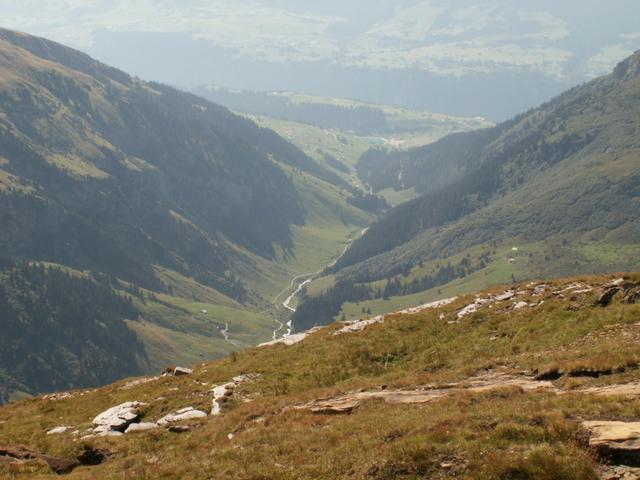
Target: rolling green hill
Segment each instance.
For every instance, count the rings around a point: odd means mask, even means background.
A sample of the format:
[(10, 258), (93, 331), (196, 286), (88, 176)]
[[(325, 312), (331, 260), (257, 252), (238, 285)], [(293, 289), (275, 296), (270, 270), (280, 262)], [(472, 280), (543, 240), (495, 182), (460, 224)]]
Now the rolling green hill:
[[(302, 329), (321, 321), (330, 322), (346, 302), (364, 302), (364, 310), (382, 308), (381, 302), (372, 306), (367, 302), (405, 296), (410, 304), (413, 295), (432, 297), (446, 285), (468, 281), (467, 289), (510, 280), (633, 268), (640, 263), (638, 243), (640, 228), (640, 52), (621, 63), (612, 74), (576, 88), (544, 105), (491, 129), (451, 136), (423, 148), (388, 154), (376, 151), (364, 155), (358, 166), (362, 180), (375, 190), (412, 188), (424, 195), (397, 207), (369, 229), (329, 272), (331, 281), (319, 280), (324, 285), (337, 284), (320, 298), (318, 289), (308, 288), (314, 294), (297, 313), (296, 324)], [(403, 302), (401, 297), (387, 307)], [(321, 320), (316, 313), (323, 311)]]

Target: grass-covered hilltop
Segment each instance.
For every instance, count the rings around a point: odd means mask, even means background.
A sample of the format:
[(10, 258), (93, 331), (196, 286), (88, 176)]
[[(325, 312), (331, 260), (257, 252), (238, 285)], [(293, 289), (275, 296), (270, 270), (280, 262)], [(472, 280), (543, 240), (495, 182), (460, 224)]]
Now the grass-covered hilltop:
[(15, 402), (0, 409), (0, 477), (5, 478), (54, 478), (57, 472), (67, 472), (70, 479), (172, 478), (189, 479), (408, 479), (427, 478), (576, 480), (606, 478), (638, 478), (640, 421), (640, 275), (632, 274), (525, 283), (450, 298), (409, 310), (355, 322), (341, 322), (270, 345), (244, 350), (216, 362), (197, 364), (192, 372), (180, 369), (169, 375), (130, 379), (99, 389), (74, 391)]

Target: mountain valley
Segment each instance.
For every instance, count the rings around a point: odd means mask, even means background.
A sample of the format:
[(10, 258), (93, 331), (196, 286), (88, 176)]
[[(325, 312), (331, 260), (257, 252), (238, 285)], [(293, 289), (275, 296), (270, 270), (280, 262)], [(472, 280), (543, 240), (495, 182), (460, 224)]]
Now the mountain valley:
[[(258, 0), (236, 5), (223, 0), (197, 6), (192, 2), (93, 2), (42, 2), (47, 13), (55, 4), (61, 13), (35, 25), (58, 36), (128, 38), (149, 27), (173, 47), (140, 63), (157, 62), (159, 69), (185, 61), (203, 76), (200, 87), (182, 89), (131, 75), (55, 41), (0, 27), (0, 479), (70, 479), (407, 480), (456, 478), (490, 480), (638, 480), (640, 476), (640, 52), (627, 56), (639, 36), (625, 32), (621, 3), (597, 36), (578, 49), (575, 26), (602, 8), (579, 12), (544, 1), (538, 4), (487, 1), (467, 9), (469, 0), (388, 0), (364, 10), (352, 4)], [(326, 88), (248, 90), (268, 83), (271, 63), (290, 68), (291, 84), (323, 64), (314, 82), (326, 80), (337, 69), (377, 71), (354, 87), (332, 77)], [(542, 104), (497, 124), (482, 116), (464, 117), (488, 100), (497, 119), (547, 90), (546, 81), (528, 83), (538, 74), (557, 85), (590, 78)], [(224, 77), (230, 61), (243, 63), (247, 55), (264, 66), (263, 76), (226, 88), (205, 77), (213, 65)], [(196, 19), (200, 29), (190, 38), (201, 47), (191, 50), (176, 40)], [(203, 56), (205, 43), (227, 42), (225, 58)], [(621, 60), (606, 76), (585, 75), (603, 67), (617, 51)], [(380, 75), (401, 80), (372, 96), (371, 90)], [(21, 18), (24, 6), (3, 5), (12, 25)], [(616, 40), (625, 42), (593, 57), (595, 47)], [(443, 92), (411, 69), (437, 76)], [(234, 30), (245, 23), (248, 31), (240, 44)], [(98, 31), (94, 21), (121, 20)], [(522, 92), (517, 102), (502, 80)], [(123, 63), (144, 41), (118, 56)], [(440, 114), (423, 108), (448, 103)], [(64, 20), (78, 15), (80, 31)]]

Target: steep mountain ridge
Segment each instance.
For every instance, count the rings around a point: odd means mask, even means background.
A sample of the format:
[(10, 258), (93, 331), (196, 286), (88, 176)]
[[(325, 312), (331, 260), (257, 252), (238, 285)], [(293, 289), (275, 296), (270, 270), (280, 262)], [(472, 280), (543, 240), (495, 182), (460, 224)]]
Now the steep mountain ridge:
[[(640, 52), (618, 66), (616, 73), (572, 90), (539, 108), (490, 130), (456, 135), (445, 139), (432, 146), (407, 152), (404, 158), (397, 156), (393, 177), (403, 179), (404, 187), (413, 187), (427, 195), (399, 208), (371, 229), (368, 236), (375, 237), (377, 231), (384, 230), (384, 222), (404, 216), (405, 229), (395, 227), (392, 231), (401, 232), (401, 239), (396, 244), (403, 243), (425, 229), (454, 221), (522, 188), (537, 177), (548, 174), (551, 181), (565, 168), (562, 163), (580, 162), (587, 157), (603, 156), (599, 163), (614, 162), (622, 155), (639, 150), (637, 113), (640, 109), (636, 95), (640, 87), (636, 77), (631, 72), (640, 59)], [(355, 261), (348, 256), (363, 257), (357, 250), (368, 241), (364, 237), (341, 262), (339, 266), (346, 266)], [(396, 245), (388, 244), (365, 254), (369, 257)], [(398, 186), (383, 183), (382, 188)], [(634, 191), (630, 190), (630, 198), (634, 198)], [(632, 167), (630, 179), (635, 178)], [(443, 194), (450, 198), (441, 201)]]
[[(487, 266), (506, 271), (496, 253), (515, 246), (534, 248), (522, 268), (511, 267), (512, 275), (517, 278), (596, 272), (632, 267), (640, 262), (636, 253), (616, 262), (614, 252), (623, 246), (636, 247), (640, 223), (640, 78), (635, 74), (640, 52), (619, 65), (615, 73), (575, 88), (538, 108), (488, 130), (453, 135), (427, 147), (387, 155), (378, 151), (364, 156), (359, 167), (364, 178), (374, 189), (414, 187), (425, 195), (395, 208), (368, 230), (329, 272), (340, 285), (297, 313), (297, 322), (302, 330), (313, 325), (318, 302), (332, 303), (333, 316), (322, 315), (323, 321), (327, 322), (340, 312), (335, 307), (343, 301), (359, 302), (394, 295), (419, 294), (421, 284), (436, 288), (482, 270), (492, 282)], [(464, 268), (453, 276), (442, 274), (442, 269), (460, 260), (459, 255), (469, 257)], [(387, 161), (387, 171), (376, 177), (376, 167)], [(384, 280), (397, 283), (391, 289), (378, 283)], [(352, 289), (350, 300), (345, 300), (344, 294)]]
[[(131, 349), (143, 360), (129, 362), (131, 369), (110, 368), (120, 376), (159, 368), (169, 363), (215, 357), (240, 347), (268, 340), (277, 326), (272, 297), (300, 273), (315, 271), (333, 260), (351, 232), (362, 230), (370, 215), (347, 203), (340, 192), (350, 186), (275, 133), (206, 100), (156, 83), (144, 82), (53, 42), (0, 28), (0, 252), (20, 265), (45, 264), (40, 283), (47, 285), (59, 270), (86, 278), (85, 288), (106, 277), (104, 288), (132, 302), (132, 313), (119, 319), (118, 327), (135, 331), (144, 344)], [(26, 394), (79, 385), (98, 384), (115, 379), (79, 369), (64, 382), (27, 381), (17, 373), (11, 384)], [(29, 319), (31, 303), (15, 304), (23, 325), (36, 325), (45, 317), (64, 326), (60, 308), (43, 317)], [(19, 349), (12, 361), (0, 366), (9, 376), (29, 364), (29, 356)], [(50, 361), (61, 372), (75, 365), (72, 352)], [(16, 327), (8, 340), (21, 344), (28, 332)], [(58, 336), (50, 335), (47, 349), (65, 351)], [(93, 343), (101, 328), (86, 328), (84, 340)], [(48, 375), (45, 361), (32, 363), (42, 376)], [(323, 228), (330, 229), (317, 240), (312, 233)], [(0, 286), (12, 289), (5, 276), (0, 275)], [(104, 349), (121, 358), (113, 344)]]

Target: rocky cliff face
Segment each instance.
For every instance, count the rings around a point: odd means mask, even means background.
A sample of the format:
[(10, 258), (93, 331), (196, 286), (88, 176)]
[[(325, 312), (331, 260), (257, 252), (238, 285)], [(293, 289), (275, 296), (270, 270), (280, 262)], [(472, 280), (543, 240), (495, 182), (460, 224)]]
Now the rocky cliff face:
[(616, 66), (614, 72), (614, 76), (618, 79), (622, 81), (627, 81), (636, 78), (640, 76), (640, 50), (634, 53), (634, 55), (625, 60)]

